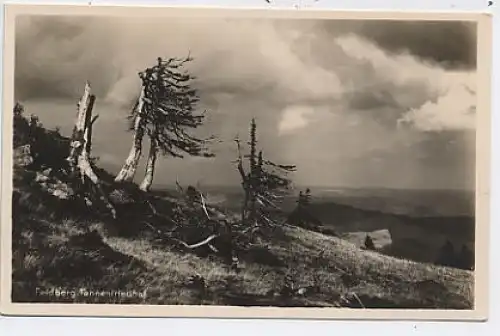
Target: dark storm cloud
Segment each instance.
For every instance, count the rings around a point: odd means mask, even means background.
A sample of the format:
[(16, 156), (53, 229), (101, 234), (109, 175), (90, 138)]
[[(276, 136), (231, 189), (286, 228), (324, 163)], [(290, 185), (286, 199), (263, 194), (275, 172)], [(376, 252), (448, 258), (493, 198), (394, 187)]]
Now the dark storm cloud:
[(94, 90), (99, 95), (104, 95), (117, 79), (119, 72), (109, 60), (115, 56), (113, 40), (108, 36), (99, 32), (102, 26), (89, 24), (88, 19), (77, 17), (64, 17), (50, 16), (46, 17), (20, 16), (16, 20), (15, 65), (15, 95), (17, 99), (61, 97), (73, 97), (77, 96), (82, 84), (82, 73), (86, 74), (87, 78), (92, 81)]
[(457, 22), (429, 22), (424, 25), (417, 22), (385, 22), (382, 24), (375, 22), (363, 22), (361, 32), (364, 36), (374, 41), (383, 48), (392, 52), (400, 53), (406, 51), (423, 59), (433, 61), (446, 68), (454, 69), (459, 68), (472, 69), (476, 68), (477, 57), (476, 48), (477, 43), (475, 23)]
[[(94, 88), (99, 94), (105, 94), (123, 73), (111, 61), (116, 54), (126, 51), (117, 49), (116, 34), (120, 34), (120, 29), (108, 29), (113, 20), (74, 17), (70, 18), (56, 17), (20, 17), (18, 20), (16, 46), (16, 57), (20, 65), (16, 70), (16, 95), (22, 99), (29, 97), (72, 96), (77, 92), (81, 81), (77, 73), (81, 71), (88, 73), (89, 77), (96, 78)], [(476, 63), (476, 28), (473, 23), (457, 22), (431, 22), (373, 21), (304, 21), (299, 23), (284, 20), (269, 25), (286, 29), (290, 27), (308, 32), (303, 38), (316, 41), (320, 46), (313, 46), (318, 52), (333, 39), (344, 34), (355, 34), (374, 42), (385, 50), (396, 53), (406, 52), (449, 68), (474, 68)], [(228, 60), (226, 50), (219, 50), (215, 47), (206, 63), (211, 63), (216, 68)], [(229, 91), (238, 90), (238, 86), (231, 83), (224, 88)], [(327, 53), (313, 55), (320, 61)], [(129, 30), (123, 29), (121, 38), (129, 34)], [(300, 37), (292, 48), (300, 48)], [(132, 48), (126, 52), (138, 52)], [(249, 84), (244, 89), (250, 89)]]
[(401, 52), (407, 50), (412, 54), (416, 56), (434, 61), (445, 68), (454, 69), (460, 68), (471, 69), (476, 69), (477, 58), (476, 45), (477, 45), (476, 28), (476, 23), (454, 22), (430, 22), (425, 25), (420, 24), (416, 22), (401, 22), (397, 23), (393, 22), (386, 23), (385, 29), (377, 29), (376, 24), (368, 22), (364, 24), (362, 31), (365, 36), (375, 41), (382, 47), (393, 52)]
[(460, 21), (427, 21), (423, 25), (422, 21), (367, 20), (363, 21), (325, 22), (320, 24), (326, 33), (336, 36), (340, 33), (354, 33), (372, 41), (385, 50), (396, 53), (407, 52), (430, 62), (437, 63), (443, 67), (451, 69), (475, 69), (477, 61), (477, 54), (476, 50), (477, 40), (477, 28), (475, 23)]

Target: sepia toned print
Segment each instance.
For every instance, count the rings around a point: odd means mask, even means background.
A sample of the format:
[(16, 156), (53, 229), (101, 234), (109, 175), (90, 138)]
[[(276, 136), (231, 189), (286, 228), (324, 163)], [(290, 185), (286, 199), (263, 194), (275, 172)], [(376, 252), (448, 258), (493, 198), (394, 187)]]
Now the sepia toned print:
[(485, 319), (487, 303), (487, 266), (489, 131), (489, 18), (478, 14), (383, 14), (298, 11), (50, 6), (7, 6), (5, 59), (4, 102), (2, 202), (2, 311), (13, 314), (335, 318), (402, 318)]

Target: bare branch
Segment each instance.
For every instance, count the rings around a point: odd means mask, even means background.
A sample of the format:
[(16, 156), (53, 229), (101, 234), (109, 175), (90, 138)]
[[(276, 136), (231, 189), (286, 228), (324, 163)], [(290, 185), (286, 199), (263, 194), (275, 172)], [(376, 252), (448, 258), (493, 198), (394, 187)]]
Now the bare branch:
[(218, 253), (219, 252), (213, 245), (209, 244), (207, 245), (214, 253)]
[(353, 292), (352, 294), (353, 296), (358, 302), (361, 306), (362, 308), (366, 309), (365, 305), (362, 302), (356, 293)]
[(173, 239), (183, 245), (185, 247), (190, 249), (194, 249), (200, 247), (209, 243), (214, 239), (218, 237), (217, 235), (211, 235), (205, 239), (204, 240), (197, 243), (193, 244), (190, 245), (178, 239)]
[(148, 222), (146, 221), (142, 221), (142, 222), (155, 231), (159, 234), (162, 234), (163, 232), (157, 228), (156, 228)]
[(93, 116), (90, 122), (91, 125), (94, 124), (97, 119), (98, 119), (99, 115), (94, 115), (96, 116)]
[(158, 213), (156, 209), (149, 200), (146, 199), (145, 201), (148, 205), (152, 211), (154, 215), (157, 215)]
[(247, 176), (243, 166), (243, 160), (241, 152), (241, 142), (238, 136), (238, 134), (234, 140), (235, 141), (237, 145), (237, 149), (238, 157), (236, 161), (238, 170), (241, 176), (243, 184), (244, 183), (246, 183)]
[(204, 198), (202, 193), (200, 192), (199, 192), (201, 199), (201, 204), (204, 211), (208, 219), (209, 220), (210, 220), (210, 216), (209, 215), (206, 207)]
[(184, 193), (184, 190), (176, 178), (176, 186), (179, 192), (180, 191), (182, 193)]

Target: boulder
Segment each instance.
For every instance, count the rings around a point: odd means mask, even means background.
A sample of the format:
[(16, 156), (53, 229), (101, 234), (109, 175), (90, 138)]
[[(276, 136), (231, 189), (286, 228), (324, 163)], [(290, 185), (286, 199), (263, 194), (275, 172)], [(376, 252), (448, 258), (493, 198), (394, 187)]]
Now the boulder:
[(34, 160), (32, 155), (31, 148), (31, 147), (28, 143), (27, 145), (21, 146), (14, 149), (14, 166), (25, 167), (26, 167), (32, 164)]
[(114, 189), (109, 195), (110, 201), (111, 201), (115, 204), (123, 204), (121, 205), (128, 204), (132, 204), (136, 203), (136, 201), (131, 193), (130, 193), (123, 189)]
[(52, 195), (59, 198), (60, 199), (69, 199), (70, 196), (68, 192), (60, 189), (57, 189), (52, 192)]
[(39, 172), (36, 172), (36, 174), (35, 181), (38, 182), (45, 182), (49, 180), (49, 176)]

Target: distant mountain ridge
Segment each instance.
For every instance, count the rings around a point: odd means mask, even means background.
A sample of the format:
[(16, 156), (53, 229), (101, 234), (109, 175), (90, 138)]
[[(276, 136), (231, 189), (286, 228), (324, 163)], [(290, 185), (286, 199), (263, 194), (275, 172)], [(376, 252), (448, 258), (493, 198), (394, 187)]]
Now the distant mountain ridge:
[(435, 262), (444, 244), (449, 240), (457, 249), (464, 245), (473, 251), (475, 246), (475, 219), (471, 216), (463, 216), (445, 217), (441, 216), (415, 217), (404, 215), (392, 214), (371, 210), (364, 210), (352, 206), (328, 202), (330, 203), (312, 203), (309, 210), (326, 226), (333, 227), (344, 238), (360, 246), (367, 234), (386, 231), (390, 234), (391, 246), (384, 246), (384, 253), (402, 258), (423, 262)]
[[(474, 251), (475, 233), (475, 218), (473, 210), (473, 197), (467, 192), (443, 190), (382, 190), (379, 195), (369, 195), (377, 191), (373, 189), (344, 189), (341, 195), (336, 195), (327, 190), (312, 190), (312, 202), (308, 211), (321, 221), (323, 227), (332, 229), (345, 239), (361, 247), (367, 235), (384, 236), (383, 252), (389, 255), (421, 262), (435, 263), (444, 244), (449, 240), (458, 250), (462, 245)], [(239, 211), (243, 195), (238, 187), (206, 187), (200, 186), (201, 190), (205, 193), (209, 202), (233, 212)], [(293, 211), (297, 204), (295, 195), (290, 195), (281, 204), (285, 216)], [(398, 202), (400, 212), (397, 208)]]
[[(420, 190), (414, 189), (410, 190), (381, 188), (342, 188), (325, 187), (311, 189), (313, 203), (334, 203), (352, 206), (364, 210), (378, 211), (390, 214), (405, 215), (413, 217), (439, 217), (474, 216), (475, 208), (474, 192), (465, 190)], [(200, 185), (199, 188), (218, 203), (229, 202), (228, 206), (237, 207), (242, 195), (241, 186), (208, 186)], [(294, 207), (299, 191), (307, 188), (295, 188), (290, 195), (284, 200), (283, 205), (288, 212)], [(175, 190), (173, 186), (163, 186), (158, 189)]]

